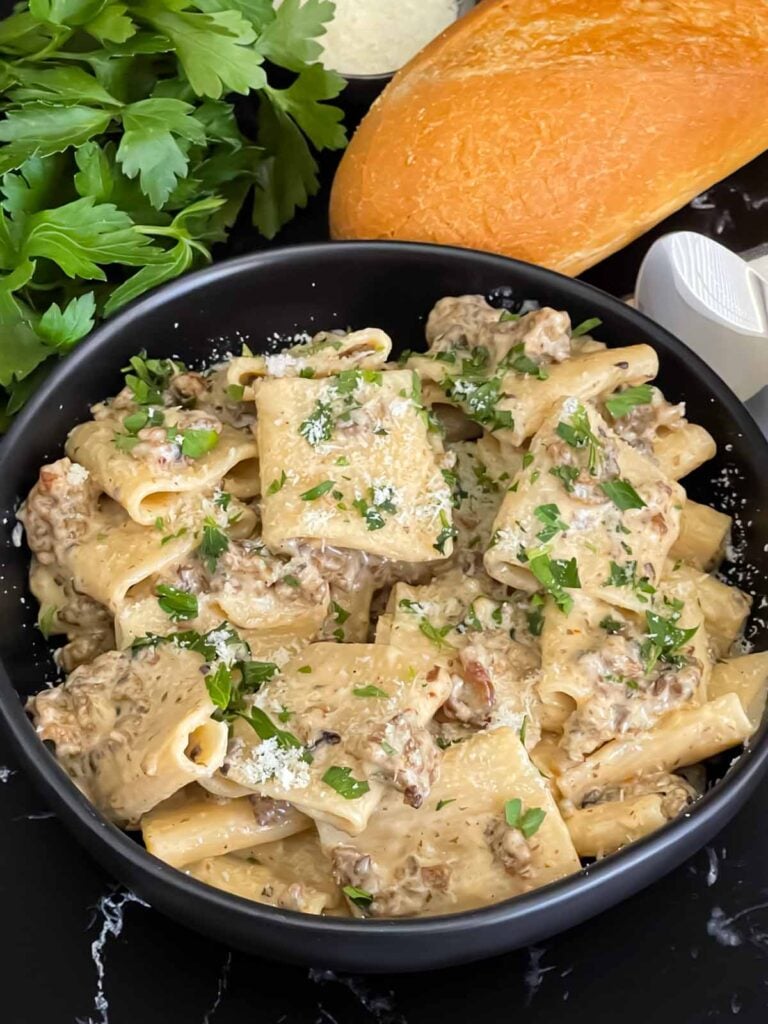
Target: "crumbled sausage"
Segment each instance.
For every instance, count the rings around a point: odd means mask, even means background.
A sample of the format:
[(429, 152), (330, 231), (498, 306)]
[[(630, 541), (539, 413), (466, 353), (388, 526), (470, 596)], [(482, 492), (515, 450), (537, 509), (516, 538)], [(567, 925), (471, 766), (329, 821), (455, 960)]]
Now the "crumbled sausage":
[(414, 711), (409, 708), (375, 729), (354, 753), (371, 766), (376, 776), (404, 793), (404, 802), (415, 808), (420, 807), (427, 796), (438, 772), (439, 752), (430, 733), (420, 724)]
[(39, 478), (17, 516), (24, 525), (29, 546), (42, 565), (64, 564), (68, 550), (74, 545), (82, 542), (93, 527), (93, 522), (101, 491), (90, 475), (66, 457), (41, 468)]

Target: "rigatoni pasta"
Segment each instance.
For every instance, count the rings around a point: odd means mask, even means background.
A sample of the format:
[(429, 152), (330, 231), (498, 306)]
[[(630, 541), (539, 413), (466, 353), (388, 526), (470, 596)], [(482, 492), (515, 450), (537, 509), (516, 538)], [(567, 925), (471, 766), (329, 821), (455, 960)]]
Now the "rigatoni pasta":
[(203, 883), (267, 905), (314, 914), (399, 917), (458, 912), (506, 899), (579, 871), (582, 860), (607, 856), (672, 821), (703, 792), (693, 775), (708, 757), (748, 741), (762, 717), (768, 686), (768, 653), (744, 655), (741, 645), (751, 597), (710, 574), (724, 556), (730, 517), (689, 500), (679, 479), (715, 454), (715, 441), (652, 385), (657, 355), (645, 344), (610, 349), (591, 335), (595, 320), (573, 328), (567, 314), (543, 307), (519, 314), (495, 308), (479, 295), (439, 301), (427, 319), (428, 351), (388, 362), (393, 342), (379, 328), (324, 332), (277, 353), (233, 356), (201, 372), (142, 354), (131, 359), (124, 389), (71, 433), (64, 457), (45, 467), (19, 513), (32, 554), (30, 580), (45, 635), (67, 637), (55, 658), (69, 676), (29, 700), (28, 711), (66, 772), (105, 816), (141, 834), (148, 852)]

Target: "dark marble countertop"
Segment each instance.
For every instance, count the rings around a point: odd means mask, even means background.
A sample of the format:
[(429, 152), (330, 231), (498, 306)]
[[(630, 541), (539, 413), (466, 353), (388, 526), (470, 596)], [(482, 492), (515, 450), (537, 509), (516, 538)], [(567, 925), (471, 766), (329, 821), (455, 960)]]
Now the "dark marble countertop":
[[(460, 1024), (472, 1020), (549, 1024), (569, 1020), (591, 1024), (730, 1021), (764, 1024), (768, 1019), (768, 791), (766, 785), (713, 843), (677, 871), (630, 900), (579, 927), (539, 945), (488, 961), (440, 972), (400, 976), (352, 976), (273, 964), (231, 951), (170, 922), (117, 885), (90, 860), (47, 809), (18, 768), (4, 738), (0, 735), (0, 915), (2, 934), (0, 1023), (5, 1024), (378, 1024)], [(650, 239), (671, 228), (700, 229), (740, 251), (768, 240), (768, 160), (766, 156), (703, 195), (669, 221), (586, 275), (589, 280), (622, 296), (631, 290), (639, 261)], [(278, 241), (292, 242), (325, 236), (325, 215), (320, 199)], [(230, 253), (252, 248), (255, 241), (244, 233), (232, 241)]]

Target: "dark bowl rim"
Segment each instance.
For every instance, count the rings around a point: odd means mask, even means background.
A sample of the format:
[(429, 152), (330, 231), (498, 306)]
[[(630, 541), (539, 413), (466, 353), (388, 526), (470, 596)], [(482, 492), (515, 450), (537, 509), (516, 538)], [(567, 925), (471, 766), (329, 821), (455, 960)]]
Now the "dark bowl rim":
[[(154, 882), (201, 904), (226, 910), (256, 925), (279, 921), (301, 933), (316, 937), (342, 935), (346, 937), (434, 935), (475, 930), (503, 923), (512, 925), (540, 907), (567, 906), (570, 899), (604, 887), (620, 875), (630, 873), (660, 858), (687, 835), (704, 832), (708, 824), (726, 814), (729, 801), (738, 808), (768, 765), (768, 718), (734, 760), (724, 776), (686, 813), (654, 833), (574, 874), (531, 892), (473, 910), (422, 918), (384, 920), (323, 917), (269, 907), (213, 888), (158, 860), (127, 834), (106, 820), (75, 786), (38, 738), (4, 665), (0, 661), (0, 715), (27, 768), (42, 783), (44, 790), (100, 844), (105, 844), (140, 875), (149, 875)], [(685, 356), (697, 383), (703, 383), (721, 402), (743, 436), (743, 443), (760, 453), (768, 471), (768, 442), (740, 401), (720, 378), (686, 345), (635, 308), (589, 284), (525, 262), (482, 251), (427, 243), (371, 240), (320, 242), (266, 249), (221, 262), (175, 280), (134, 301), (101, 325), (56, 368), (31, 398), (0, 445), (0, 475), (4, 474), (7, 453), (22, 440), (26, 430), (64, 381), (127, 326), (163, 306), (168, 299), (194, 293), (197, 288), (270, 264), (282, 263), (288, 267), (297, 259), (309, 255), (320, 261), (338, 252), (359, 253), (398, 252), (428, 257), (439, 254), (474, 263), (486, 263), (513, 276), (519, 268), (560, 290), (574, 291), (591, 300), (596, 312), (609, 311), (636, 321), (639, 333)]]

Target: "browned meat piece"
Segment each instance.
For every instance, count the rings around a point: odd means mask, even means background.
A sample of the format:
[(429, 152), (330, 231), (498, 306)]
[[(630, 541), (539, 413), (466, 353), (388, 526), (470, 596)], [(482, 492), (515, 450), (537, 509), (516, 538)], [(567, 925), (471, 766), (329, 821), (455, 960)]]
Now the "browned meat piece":
[(662, 429), (667, 431), (679, 429), (685, 422), (685, 403), (674, 405), (667, 402), (660, 391), (654, 388), (652, 402), (635, 406), (627, 415), (619, 417), (612, 423), (614, 431), (628, 443), (647, 454), (652, 452), (654, 442)]
[(109, 736), (121, 711), (120, 698), (129, 695), (121, 693), (121, 687), (129, 683), (131, 675), (131, 654), (124, 652), (112, 651), (104, 654), (91, 664), (77, 669), (71, 674), (65, 686), (43, 691), (28, 700), (27, 709), (35, 716), (37, 732), (42, 739), (54, 742), (58, 758), (86, 754)]
[(682, 810), (700, 796), (704, 785), (698, 788), (680, 775), (664, 773), (648, 775), (631, 780), (619, 786), (612, 786), (605, 789), (592, 791), (585, 796), (582, 802), (583, 807), (622, 800), (637, 796), (656, 793), (662, 796), (662, 811), (669, 820), (678, 816)]
[(253, 810), (255, 820), (258, 825), (265, 827), (279, 824), (288, 816), (294, 813), (292, 805), (288, 802), (254, 794), (249, 797)]
[(400, 917), (418, 915), (427, 907), (434, 891), (445, 892), (449, 888), (451, 873), (450, 868), (444, 864), (431, 865), (422, 863), (417, 857), (410, 855), (395, 869), (393, 881), (386, 879), (383, 872), (370, 855), (361, 854), (355, 847), (342, 845), (332, 851), (333, 874), (339, 886), (351, 885), (371, 894), (373, 899), (366, 912), (374, 917)]
[(177, 403), (187, 408), (194, 408), (209, 396), (210, 382), (205, 376), (197, 372), (187, 371), (187, 372), (175, 375), (171, 380), (169, 386), (170, 395), (173, 405)]
[(430, 733), (420, 724), (414, 711), (409, 709), (395, 716), (387, 723), (375, 729), (354, 753), (370, 766), (378, 779), (388, 783), (404, 794), (404, 802), (416, 808), (420, 807), (427, 796), (437, 775), (439, 760), (439, 752)]
[(570, 319), (567, 313), (546, 307), (523, 316), (516, 324), (520, 334), (519, 341), (523, 341), (525, 354), (538, 363), (561, 362), (571, 357), (571, 328)]
[(494, 819), (487, 824), (484, 834), (492, 854), (502, 865), (509, 874), (526, 878), (530, 873), (530, 865), (532, 853), (530, 844), (519, 829), (509, 827), (503, 819)]
[(483, 664), (473, 653), (472, 648), (467, 648), (459, 653), (460, 674), (453, 676), (454, 686), (451, 695), (442, 707), (440, 717), (448, 721), (455, 721), (481, 728), (488, 724), (495, 702), (495, 692), (489, 673)]
[(467, 295), (456, 297), (446, 297), (438, 301), (429, 314), (426, 327), (426, 340), (433, 350), (443, 350), (459, 347), (472, 347), (479, 344), (483, 327), (499, 323), (501, 311), (489, 305), (482, 295)]
[(64, 564), (70, 547), (83, 541), (92, 526), (101, 490), (85, 469), (65, 457), (42, 468), (39, 478), (17, 515), (24, 526), (29, 546), (42, 565)]
[(690, 701), (698, 689), (701, 679), (701, 665), (693, 660), (679, 668), (659, 664), (649, 676), (645, 674), (640, 656), (639, 642), (619, 635), (609, 636), (599, 650), (587, 652), (579, 661), (591, 683), (591, 694), (566, 721), (561, 745), (572, 760), (579, 761), (615, 736), (650, 728), (665, 713)]

